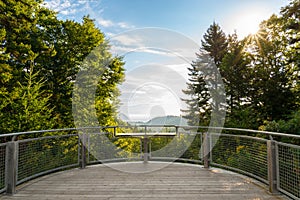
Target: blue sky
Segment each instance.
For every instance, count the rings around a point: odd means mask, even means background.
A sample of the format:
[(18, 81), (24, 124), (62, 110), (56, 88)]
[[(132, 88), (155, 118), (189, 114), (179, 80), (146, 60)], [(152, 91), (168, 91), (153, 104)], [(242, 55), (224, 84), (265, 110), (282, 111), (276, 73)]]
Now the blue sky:
[[(180, 109), (186, 107), (179, 98), (185, 98), (181, 90), (186, 88), (187, 74), (187, 68), (192, 60), (195, 60), (195, 54), (199, 48), (200, 42), (206, 30), (214, 21), (218, 23), (226, 34), (231, 34), (236, 30), (240, 38), (254, 32), (261, 21), (266, 19), (274, 13), (278, 14), (281, 7), (288, 4), (289, 0), (165, 0), (45, 0), (47, 6), (57, 11), (59, 18), (80, 21), (84, 15), (88, 15), (95, 20), (96, 24), (111, 42), (113, 54), (124, 55), (126, 74), (126, 82), (120, 87), (121, 93), (121, 106), (119, 110), (131, 120), (135, 121), (139, 120), (144, 121), (160, 115), (181, 115)], [(148, 27), (155, 27), (155, 29), (142, 29)]]
[(60, 12), (59, 16), (62, 18), (74, 19), (79, 22), (83, 15), (89, 14), (92, 18), (96, 19), (97, 23), (103, 32), (109, 36), (112, 34), (117, 34), (123, 31), (134, 28), (151, 27), (160, 27), (174, 30), (184, 34), (199, 42), (203, 34), (213, 21), (218, 22), (227, 34), (231, 33), (236, 29), (243, 34), (241, 21), (249, 16), (252, 17), (253, 22), (258, 24), (261, 20), (266, 19), (273, 13), (278, 13), (281, 7), (288, 4), (289, 0), (46, 0), (45, 2), (52, 8)]

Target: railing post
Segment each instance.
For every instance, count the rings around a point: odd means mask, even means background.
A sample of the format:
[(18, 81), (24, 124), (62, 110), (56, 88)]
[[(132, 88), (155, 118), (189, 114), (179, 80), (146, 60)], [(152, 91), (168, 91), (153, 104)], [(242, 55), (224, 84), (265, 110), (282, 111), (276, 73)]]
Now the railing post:
[(269, 191), (272, 193), (278, 193), (278, 188), (277, 171), (277, 167), (278, 169), (277, 162), (276, 149), (276, 145), (275, 141), (271, 139), (267, 141), (267, 151), (268, 169), (268, 175), (269, 187)]
[(116, 127), (113, 127), (113, 137), (116, 137)]
[(209, 168), (210, 162), (210, 136), (208, 132), (204, 133), (203, 134), (203, 156), (204, 168)]
[(144, 153), (143, 151), (144, 159), (144, 163), (148, 163), (149, 157), (149, 148), (148, 147), (149, 139), (146, 135), (143, 139), (143, 149)]
[(145, 126), (144, 129), (144, 137), (142, 138), (143, 142), (143, 151), (144, 163), (148, 163), (149, 157), (149, 153), (148, 144), (149, 140), (147, 136), (147, 126)]
[(17, 156), (18, 158), (17, 142), (12, 141), (14, 142), (9, 142), (7, 143), (6, 158), (6, 190), (7, 194), (13, 195), (16, 191), (17, 175)]
[(81, 148), (80, 149), (80, 154), (81, 154), (80, 158), (80, 162), (79, 164), (81, 169), (84, 169), (86, 166), (87, 162), (86, 153), (87, 155), (87, 151), (86, 144), (87, 136), (84, 132), (81, 136), (80, 143)]

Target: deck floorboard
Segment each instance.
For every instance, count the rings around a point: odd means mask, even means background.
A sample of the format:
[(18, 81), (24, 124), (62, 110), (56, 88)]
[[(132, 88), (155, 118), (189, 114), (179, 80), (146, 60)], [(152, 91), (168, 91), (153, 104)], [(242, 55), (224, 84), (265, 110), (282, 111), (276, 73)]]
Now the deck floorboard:
[[(280, 195), (273, 195), (269, 194), (265, 185), (253, 179), (237, 174), (216, 168), (206, 169), (198, 165), (173, 163), (168, 165), (158, 162), (150, 162), (146, 164), (139, 162), (134, 163), (124, 163), (89, 166), (85, 169), (74, 169), (48, 175), (28, 182), (18, 187), (17, 193), (13, 196), (4, 195), (0, 196), (0, 200), (44, 200), (48, 199), (61, 200), (84, 200), (88, 199), (107, 200), (123, 200), (127, 199), (134, 200), (166, 200), (170, 199), (175, 200), (199, 200), (203, 199), (208, 200), (265, 200), (288, 199)], [(140, 172), (144, 169), (158, 168), (162, 165), (161, 169), (144, 173), (129, 173), (113, 169), (117, 166), (118, 169), (124, 169), (133, 168)]]

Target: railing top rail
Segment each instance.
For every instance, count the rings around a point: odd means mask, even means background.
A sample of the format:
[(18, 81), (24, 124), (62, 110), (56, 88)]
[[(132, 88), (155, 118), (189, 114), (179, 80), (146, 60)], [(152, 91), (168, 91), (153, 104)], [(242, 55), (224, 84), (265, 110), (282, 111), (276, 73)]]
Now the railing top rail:
[(264, 131), (248, 129), (232, 128), (226, 128), (214, 127), (211, 129), (216, 129), (218, 128), (224, 130), (237, 131), (242, 132), (255, 133), (274, 136), (278, 136), (289, 137), (293, 138), (300, 139), (300, 135), (292, 134), (283, 133), (277, 132)]
[(272, 136), (279, 136), (300, 139), (300, 135), (293, 134), (289, 134), (277, 132), (264, 131), (248, 129), (236, 128), (217, 127), (199, 126), (187, 126), (167, 125), (134, 125), (130, 126), (126, 125), (127, 126), (100, 126), (90, 127), (70, 128), (57, 129), (43, 130), (37, 130), (25, 132), (20, 132), (4, 134), (0, 134), (0, 138), (7, 137), (11, 137), (15, 136), (32, 134), (41, 133), (55, 132), (72, 131), (84, 131), (90, 129), (99, 129), (120, 128), (145, 128), (150, 127), (148, 128), (154, 127), (152, 128), (159, 127), (172, 128), (195, 129), (205, 129), (207, 130), (202, 132), (204, 132), (223, 131), (221, 130), (234, 131), (249, 133), (260, 134)]
[(159, 133), (119, 133), (115, 136), (122, 137), (136, 137), (151, 136), (152, 138), (152, 136), (156, 137), (154, 136), (163, 137), (171, 137), (176, 136), (176, 133), (172, 132), (171, 133), (165, 132), (161, 132)]
[(33, 134), (40, 133), (46, 133), (55, 132), (72, 131), (80, 131), (88, 129), (93, 129), (97, 127), (83, 127), (81, 128), (68, 128), (56, 129), (40, 130), (29, 131), (23, 132), (19, 132), (4, 134), (0, 134), (0, 138), (5, 137), (9, 137), (23, 135)]
[(209, 131), (207, 132), (212, 132), (218, 130), (236, 131), (243, 132), (259, 134), (274, 136), (278, 136), (289, 137), (297, 139), (300, 139), (300, 135), (292, 134), (283, 133), (277, 132), (264, 131), (249, 129), (235, 128), (217, 127), (199, 126), (176, 126), (177, 128), (194, 129), (206, 129)]

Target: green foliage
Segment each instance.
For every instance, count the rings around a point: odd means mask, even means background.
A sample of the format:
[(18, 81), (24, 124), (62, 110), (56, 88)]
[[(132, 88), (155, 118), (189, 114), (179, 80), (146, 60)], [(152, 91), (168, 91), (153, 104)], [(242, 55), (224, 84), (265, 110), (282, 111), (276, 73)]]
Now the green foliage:
[[(72, 109), (72, 97), (73, 85), (76, 78), (76, 75), (79, 71), (81, 64), (86, 58), (95, 48), (100, 46), (104, 48), (105, 54), (108, 54), (109, 48), (108, 50), (104, 36), (99, 29), (95, 27), (94, 21), (88, 17), (84, 17), (82, 23), (80, 23), (68, 20), (64, 21), (54, 21), (53, 28), (49, 32), (54, 49), (56, 53), (53, 57), (38, 57), (43, 63), (42, 74), (47, 77), (47, 83), (46, 87), (53, 94), (50, 100), (51, 104), (55, 105), (54, 113), (59, 117), (60, 123), (57, 125), (61, 127), (73, 126)], [(100, 63), (101, 57), (102, 55), (97, 55)], [(109, 90), (109, 86), (104, 86), (107, 87), (106, 92)], [(42, 61), (47, 60), (47, 63)]]
[(70, 165), (76, 165), (78, 162), (78, 140), (77, 136), (70, 136), (66, 137), (62, 136), (63, 137), (51, 138), (46, 138), (24, 142), (19, 143), (19, 155), (18, 160), (19, 164), (18, 169), (18, 180), (24, 179), (42, 172), (46, 172), (48, 170), (52, 170), (56, 168), (63, 167)]
[[(254, 140), (247, 138), (226, 136), (226, 134), (219, 138), (217, 142), (212, 151), (213, 155), (213, 162), (221, 165), (230, 167), (235, 168), (241, 170), (245, 172), (251, 173), (266, 180), (268, 175), (267, 168), (267, 147), (266, 143)], [(257, 167), (259, 164), (259, 170)]]
[[(300, 43), (299, 36), (300, 25), (299, 12), (300, 6), (299, 1), (295, 0), (287, 6), (283, 8), (280, 15), (272, 15), (268, 20), (261, 22), (259, 31), (256, 34), (250, 35), (239, 41), (237, 34), (225, 36), (220, 27), (214, 22), (209, 28), (205, 34), (202, 43), (202, 50), (206, 51), (214, 61), (222, 76), (225, 87), (227, 98), (227, 113), (226, 126), (235, 127), (257, 129), (263, 124), (270, 129), (274, 128), (269, 122), (281, 123), (286, 122), (284, 125), (278, 125), (283, 132), (298, 133), (296, 115), (291, 115), (294, 111), (299, 109), (300, 103), (300, 74), (299, 45)], [(213, 108), (217, 106), (217, 102), (208, 104), (207, 103), (211, 101), (208, 93), (206, 78), (203, 72), (199, 66), (201, 62), (195, 61), (189, 69), (189, 80), (187, 89), (182, 92), (190, 96), (190, 99), (184, 99), (188, 107), (185, 117), (195, 125), (196, 122), (190, 119), (204, 119), (205, 123), (199, 123), (205, 125), (209, 125), (209, 115)]]
[(281, 24), (284, 37), (286, 41), (285, 43), (286, 47), (284, 53), (286, 57), (286, 63), (288, 67), (289, 71), (290, 82), (294, 90), (292, 90), (295, 94), (295, 101), (298, 107), (300, 104), (300, 55), (299, 57), (300, 51), (300, 14), (299, 16), (300, 10), (300, 3), (298, 0), (290, 1), (290, 4), (283, 8), (282, 7), (281, 13), (282, 17), (281, 18)]
[(215, 71), (215, 67), (219, 68), (227, 48), (227, 44), (226, 37), (224, 33), (218, 24), (214, 22), (208, 29), (204, 36), (203, 35), (204, 40), (202, 40), (202, 47), (197, 55), (197, 60), (193, 62), (189, 68), (189, 82), (187, 82), (187, 89), (182, 91), (190, 98), (184, 99), (183, 100), (188, 106), (187, 110), (181, 110), (185, 113), (184, 117), (188, 120), (188, 125), (208, 125), (210, 120), (210, 115), (214, 110), (217, 114), (219, 111), (218, 97), (216, 97), (217, 93), (216, 92), (212, 93), (212, 91), (218, 87), (218, 77)]
[(141, 142), (139, 138), (118, 138), (118, 139), (114, 141), (114, 143), (118, 148), (124, 150), (119, 152), (117, 152), (119, 153), (115, 156), (128, 158), (133, 157), (133, 154), (140, 154), (141, 150), (140, 148), (141, 146), (140, 142)]
[(197, 134), (194, 139), (191, 143), (188, 148), (181, 157), (182, 158), (194, 160), (199, 160), (202, 155), (200, 157), (200, 151), (202, 143), (202, 135), (198, 134)]
[(248, 129), (257, 129), (257, 128), (260, 124), (260, 120), (257, 116), (257, 111), (253, 108), (250, 106), (241, 106), (238, 108), (236, 108), (232, 110), (231, 111), (226, 118), (225, 127), (241, 128)]
[(234, 109), (240, 109), (243, 105), (248, 103), (250, 100), (246, 97), (249, 95), (250, 89), (249, 87), (250, 77), (248, 66), (250, 61), (245, 55), (244, 51), (245, 45), (245, 40), (239, 41), (236, 33), (228, 36), (228, 49), (223, 58), (221, 63), (220, 72), (222, 76), (227, 96), (228, 108), (228, 112), (234, 112)]
[(272, 16), (267, 22), (263, 22), (259, 31), (253, 40), (254, 43), (251, 50), (252, 62), (254, 63), (252, 69), (252, 86), (255, 92), (250, 95), (253, 102), (253, 105), (257, 107), (257, 110), (261, 110), (261, 117), (268, 120), (277, 120), (290, 113), (294, 107), (294, 95), (292, 91), (292, 85), (290, 84), (288, 68), (285, 62), (285, 56), (281, 53), (285, 50), (284, 39), (278, 33), (278, 19), (276, 16)]
[(189, 77), (190, 75), (189, 81), (191, 81), (187, 83), (187, 89), (182, 91), (191, 98), (182, 100), (186, 102), (187, 106), (188, 104), (188, 109), (186, 110), (182, 110), (182, 111), (187, 114), (183, 117), (188, 120), (188, 124), (191, 125), (198, 125), (198, 123), (202, 124), (203, 125), (207, 125), (209, 120), (209, 115), (211, 107), (210, 106), (208, 102), (211, 97), (206, 83), (205, 80), (205, 76), (201, 70), (200, 69), (201, 63), (199, 62), (194, 62), (188, 70), (189, 70)]
[[(6, 47), (2, 45), (1, 44), (0, 51), (0, 86), (1, 84), (0, 91), (0, 95), (4, 93), (5, 93), (6, 89), (6, 87), (5, 87), (7, 83), (13, 77), (12, 73), (12, 69), (10, 65), (5, 62), (5, 60), (9, 60), (9, 53), (6, 53)], [(0, 31), (0, 41), (3, 41), (6, 36), (6, 30), (3, 28), (1, 28)]]
[(113, 58), (112, 60), (103, 73), (99, 80), (98, 85), (96, 92), (95, 106), (97, 113), (100, 125), (116, 125), (117, 119), (117, 111), (119, 103), (118, 96), (119, 98), (120, 93), (117, 87), (119, 83), (123, 82), (125, 76), (123, 67), (124, 63), (121, 58)]
[(76, 76), (80, 69), (82, 63), (85, 59), (96, 47), (101, 48), (102, 54), (97, 54), (98, 63), (109, 57), (112, 61), (102, 76), (97, 78), (98, 89), (96, 93), (96, 100), (97, 116), (102, 125), (112, 125), (116, 124), (116, 114), (119, 92), (116, 85), (122, 82), (124, 75), (123, 63), (121, 58), (113, 58), (109, 51), (109, 46), (103, 34), (95, 25), (93, 20), (88, 17), (84, 17), (82, 23), (75, 22), (70, 20), (58, 20), (55, 12), (41, 5), (42, 1), (29, 0), (19, 1), (8, 0), (0, 2), (0, 78), (0, 101), (1, 120), (0, 133), (25, 130), (70, 127), (74, 127), (72, 112), (72, 93)]
[(225, 34), (222, 30), (220, 26), (215, 22), (213, 22), (213, 24), (208, 28), (207, 32), (203, 35), (204, 40), (201, 40), (202, 48), (204, 50), (209, 53), (209, 54), (214, 61), (214, 62), (218, 68), (227, 50), (227, 39)]
[(12, 91), (4, 96), (5, 106), (3, 106), (2, 111), (0, 115), (1, 120), (0, 129), (4, 132), (15, 132), (35, 130), (51, 129), (55, 123), (55, 118), (52, 114), (53, 108), (49, 105), (49, 101), (50, 95), (45, 94), (41, 89), (45, 83), (41, 80), (37, 80), (38, 73), (34, 73), (31, 69), (25, 76), (26, 83), (22, 83), (18, 82), (19, 87), (15, 87)]
[(278, 132), (288, 133), (293, 134), (300, 134), (300, 110), (299, 110), (290, 115), (290, 116), (288, 120), (269, 121), (265, 121), (264, 125), (261, 126), (260, 129), (263, 130)]

